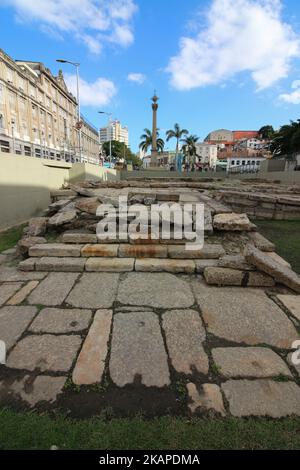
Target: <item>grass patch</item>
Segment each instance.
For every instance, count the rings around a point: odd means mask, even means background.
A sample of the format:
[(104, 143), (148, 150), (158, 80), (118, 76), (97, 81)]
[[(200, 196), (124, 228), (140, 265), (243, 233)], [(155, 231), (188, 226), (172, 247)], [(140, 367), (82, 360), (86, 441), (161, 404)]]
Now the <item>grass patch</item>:
[(0, 449), (48, 449), (54, 444), (60, 449), (161, 449), (296, 449), (300, 449), (300, 418), (288, 418), (280, 420), (256, 419), (238, 419), (234, 418), (220, 419), (195, 419), (164, 417), (148, 420), (138, 417), (130, 419), (114, 419), (107, 421), (102, 418), (95, 418), (88, 420), (73, 420), (59, 416), (52, 418), (47, 415), (38, 415), (33, 412), (18, 412), (3, 408), (0, 412)]
[(277, 253), (289, 262), (294, 270), (299, 274), (300, 274), (300, 221), (287, 221), (265, 220), (254, 220), (255, 223), (258, 227), (261, 234), (263, 235), (275, 244)]
[(0, 252), (4, 251), (15, 246), (22, 236), (23, 230), (26, 225), (24, 224), (17, 227), (12, 228), (0, 233)]

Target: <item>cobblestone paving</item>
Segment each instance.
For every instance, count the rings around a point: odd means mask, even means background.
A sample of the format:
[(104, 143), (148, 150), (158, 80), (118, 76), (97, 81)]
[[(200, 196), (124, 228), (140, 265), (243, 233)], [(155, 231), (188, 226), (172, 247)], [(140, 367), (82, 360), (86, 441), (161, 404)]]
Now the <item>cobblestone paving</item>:
[(7, 350), (7, 365), (0, 365), (0, 404), (21, 404), (26, 407), (41, 409), (55, 407), (67, 409), (72, 402), (73, 409), (88, 406), (92, 414), (99, 414), (109, 402), (118, 409), (116, 396), (123, 401), (134, 395), (135, 411), (159, 404), (161, 413), (167, 413), (172, 409), (181, 414), (208, 414), (242, 416), (269, 416), (275, 418), (295, 414), (300, 416), (300, 366), (292, 362), (292, 344), (299, 339), (300, 324), (298, 295), (260, 288), (208, 287), (200, 275), (178, 275), (166, 273), (87, 273), (20, 272), (15, 268), (1, 265), (0, 271), (0, 340), (5, 341)]

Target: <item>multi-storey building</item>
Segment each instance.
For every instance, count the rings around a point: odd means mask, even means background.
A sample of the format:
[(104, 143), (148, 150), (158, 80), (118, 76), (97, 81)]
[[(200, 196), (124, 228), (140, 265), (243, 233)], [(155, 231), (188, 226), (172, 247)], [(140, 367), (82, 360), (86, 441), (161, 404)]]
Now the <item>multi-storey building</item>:
[[(70, 161), (80, 161), (79, 136), (77, 125), (77, 103), (75, 98), (68, 90), (61, 70), (56, 78), (41, 62), (23, 61), (15, 61), (7, 55), (4, 51), (0, 50), (0, 151), (36, 157)], [(83, 120), (81, 130), (83, 137), (81, 150), (82, 160), (99, 163), (99, 143), (97, 130), (93, 128)]]
[(99, 133), (100, 141), (101, 145), (102, 143), (114, 140), (116, 141), (123, 142), (128, 146), (129, 144), (128, 128), (126, 127), (122, 127), (120, 121), (116, 120), (109, 122), (108, 126), (101, 128)]
[(218, 146), (215, 144), (210, 144), (206, 142), (201, 142), (203, 143), (197, 143), (196, 146), (196, 151), (198, 163), (200, 167), (206, 168), (215, 169), (217, 163), (218, 151)]

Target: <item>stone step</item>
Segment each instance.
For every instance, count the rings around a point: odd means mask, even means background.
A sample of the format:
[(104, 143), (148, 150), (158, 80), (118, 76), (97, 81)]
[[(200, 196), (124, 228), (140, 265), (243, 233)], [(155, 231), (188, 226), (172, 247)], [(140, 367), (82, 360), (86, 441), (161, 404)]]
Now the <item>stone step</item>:
[(81, 250), (84, 245), (79, 245), (73, 244), (75, 245), (60, 243), (47, 243), (43, 244), (38, 244), (33, 246), (29, 248), (29, 256), (32, 257), (81, 257)]

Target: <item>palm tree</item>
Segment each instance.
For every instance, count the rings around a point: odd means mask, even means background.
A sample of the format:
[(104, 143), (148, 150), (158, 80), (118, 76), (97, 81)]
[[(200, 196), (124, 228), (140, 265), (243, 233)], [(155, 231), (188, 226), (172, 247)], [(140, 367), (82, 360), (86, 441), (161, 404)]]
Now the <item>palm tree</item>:
[(166, 140), (168, 141), (173, 138), (176, 138), (176, 148), (175, 161), (177, 158), (179, 147), (179, 141), (183, 136), (188, 134), (190, 132), (186, 129), (181, 129), (178, 123), (177, 122), (174, 126), (174, 129), (167, 130), (166, 133), (167, 138)]
[(189, 135), (191, 136), (187, 136), (183, 139), (181, 139), (181, 142), (183, 142), (182, 150), (186, 157), (189, 163), (195, 163), (196, 151), (196, 144), (200, 138), (195, 135)]
[[(144, 131), (144, 135), (143, 133), (140, 137), (141, 141), (139, 145), (139, 148), (146, 152), (148, 151), (149, 147), (153, 146), (152, 145), (152, 133), (149, 129), (145, 128)], [(159, 137), (159, 130), (157, 130), (157, 151), (162, 152), (164, 148), (165, 143), (163, 139)]]
[(274, 135), (274, 137), (271, 143), (270, 148), (274, 157), (285, 156), (286, 159), (291, 160), (295, 157), (293, 156), (300, 151), (300, 121), (299, 119), (296, 121), (290, 121), (290, 124), (283, 125)]

